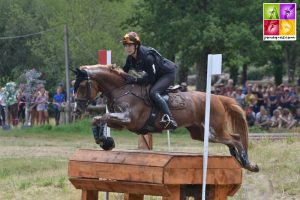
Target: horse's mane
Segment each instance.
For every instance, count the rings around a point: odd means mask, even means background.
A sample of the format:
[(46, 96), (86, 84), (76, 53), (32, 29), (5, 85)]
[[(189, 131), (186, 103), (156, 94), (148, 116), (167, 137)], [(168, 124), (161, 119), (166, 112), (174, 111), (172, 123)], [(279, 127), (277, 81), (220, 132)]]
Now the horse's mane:
[(116, 64), (111, 64), (105, 65), (98, 64), (94, 65), (88, 65), (80, 66), (80, 70), (87, 70), (91, 71), (96, 70), (109, 70), (110, 72), (122, 77), (128, 76), (128, 74), (122, 70), (119, 66), (114, 65)]

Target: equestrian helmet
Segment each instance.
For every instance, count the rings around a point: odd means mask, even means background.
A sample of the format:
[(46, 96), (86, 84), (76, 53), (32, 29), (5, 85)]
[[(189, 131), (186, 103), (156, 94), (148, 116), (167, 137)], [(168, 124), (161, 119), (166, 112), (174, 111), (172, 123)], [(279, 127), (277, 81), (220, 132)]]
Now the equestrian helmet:
[(126, 33), (124, 36), (122, 41), (123, 45), (127, 44), (131, 44), (140, 45), (141, 43), (140, 39), (137, 33), (133, 32), (128, 32), (130, 33)]

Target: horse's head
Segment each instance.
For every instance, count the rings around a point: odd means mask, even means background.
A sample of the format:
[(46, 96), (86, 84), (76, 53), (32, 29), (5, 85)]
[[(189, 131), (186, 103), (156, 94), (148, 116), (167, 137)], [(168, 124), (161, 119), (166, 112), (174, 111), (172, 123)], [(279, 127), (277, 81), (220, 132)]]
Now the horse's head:
[(74, 109), (77, 114), (82, 114), (90, 103), (93, 102), (96, 97), (98, 92), (97, 89), (97, 85), (93, 79), (91, 77), (88, 70), (80, 69), (77, 68), (76, 70), (72, 70), (75, 74), (76, 75), (76, 79), (74, 84), (75, 100), (75, 107)]
[(119, 88), (125, 85), (125, 77), (129, 75), (121, 70), (116, 69), (111, 65), (91, 65), (87, 66), (81, 66), (80, 69), (72, 70), (76, 76), (76, 80), (74, 84), (75, 98), (76, 106), (76, 112), (79, 114), (85, 111), (86, 107), (96, 98), (98, 92), (102, 92), (107, 98), (111, 98), (114, 92)]

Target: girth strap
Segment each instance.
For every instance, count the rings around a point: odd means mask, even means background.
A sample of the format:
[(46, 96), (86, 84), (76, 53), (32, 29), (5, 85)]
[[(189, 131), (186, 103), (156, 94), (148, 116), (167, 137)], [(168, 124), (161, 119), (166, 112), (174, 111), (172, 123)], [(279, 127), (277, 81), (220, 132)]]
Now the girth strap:
[(152, 106), (152, 108), (149, 116), (143, 127), (139, 130), (136, 132), (139, 134), (144, 135), (150, 132), (155, 132), (158, 130), (155, 127), (155, 121), (159, 112), (155, 106)]

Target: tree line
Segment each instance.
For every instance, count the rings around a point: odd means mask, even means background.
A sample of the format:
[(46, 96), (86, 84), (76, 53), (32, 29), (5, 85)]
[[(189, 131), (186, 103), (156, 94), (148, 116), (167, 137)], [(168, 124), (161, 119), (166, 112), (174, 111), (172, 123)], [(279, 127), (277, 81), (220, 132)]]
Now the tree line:
[[(236, 83), (239, 79), (243, 83), (250, 78), (258, 78), (262, 75), (274, 76), (277, 84), (281, 84), (283, 75), (288, 75), (291, 82), (300, 76), (299, 58), (298, 53), (300, 49), (299, 40), (295, 42), (266, 42), (262, 41), (263, 33), (263, 3), (268, 2), (260, 0), (255, 1), (235, 0), (220, 1), (216, 0), (153, 0), (149, 1), (143, 0), (113, 0), (109, 1), (87, 0), (0, 0), (0, 85), (10, 80), (17, 81), (24, 70), (35, 68), (43, 73), (43, 77), (49, 85), (65, 80), (64, 59), (64, 25), (68, 24), (69, 30), (70, 66), (74, 68), (79, 66), (97, 63), (97, 50), (102, 49), (108, 49), (112, 50), (113, 63), (123, 66), (126, 56), (122, 47), (120, 41), (125, 32), (134, 30), (140, 34), (143, 44), (157, 49), (166, 57), (178, 63), (178, 82), (186, 81), (187, 74), (196, 74), (197, 89), (204, 90), (205, 86), (207, 54), (214, 53), (223, 53), (223, 69), (229, 73)], [(280, 2), (274, 0), (269, 2)]]

